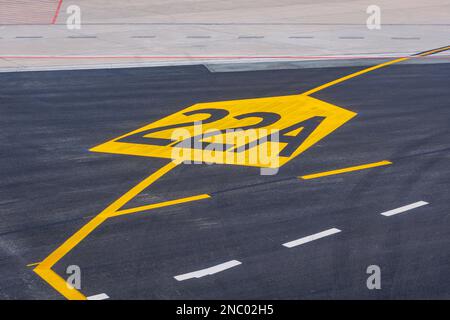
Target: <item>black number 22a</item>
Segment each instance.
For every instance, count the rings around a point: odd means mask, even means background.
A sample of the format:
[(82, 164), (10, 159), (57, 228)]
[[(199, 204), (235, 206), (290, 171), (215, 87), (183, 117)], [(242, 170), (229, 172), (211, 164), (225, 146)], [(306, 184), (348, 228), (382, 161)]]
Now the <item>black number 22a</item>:
[[(116, 140), (116, 142), (120, 142), (149, 145), (166, 146), (172, 145), (178, 147), (184, 147), (198, 145), (193, 142), (209, 137), (225, 133), (226, 130), (246, 130), (266, 127), (275, 123), (280, 120), (281, 116), (279, 114), (271, 112), (254, 112), (234, 116), (233, 119), (240, 120), (250, 118), (257, 118), (261, 119), (255, 124), (218, 130), (195, 136), (182, 141), (174, 141), (170, 139), (150, 137), (147, 136), (153, 133), (180, 128), (193, 126), (197, 123), (192, 121), (148, 129)], [(281, 151), (279, 156), (286, 157), (290, 157), (301, 145), (312, 132), (321, 124), (325, 117), (319, 116), (314, 116), (279, 131), (279, 142), (286, 143), (286, 145)], [(208, 114), (207, 118), (201, 121), (202, 125), (218, 121), (225, 118), (230, 114), (226, 109), (209, 108), (185, 112), (184, 115), (189, 116), (200, 114)], [(246, 149), (253, 147), (259, 143), (249, 142), (252, 144), (231, 150), (235, 152), (241, 152)], [(289, 132), (302, 128), (296, 135), (288, 135)], [(199, 145), (204, 148), (212, 143), (203, 142)], [(234, 146), (225, 145), (223, 150), (228, 150)]]

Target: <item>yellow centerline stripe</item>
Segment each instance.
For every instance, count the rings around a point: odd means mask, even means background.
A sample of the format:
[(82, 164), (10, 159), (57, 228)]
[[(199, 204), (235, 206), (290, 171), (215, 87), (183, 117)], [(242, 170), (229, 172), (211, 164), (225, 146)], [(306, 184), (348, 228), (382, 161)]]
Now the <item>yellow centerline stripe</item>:
[(349, 172), (367, 169), (382, 166), (388, 165), (392, 164), (392, 162), (385, 160), (383, 161), (377, 162), (361, 165), (344, 168), (340, 169), (322, 172), (297, 177), (306, 180), (318, 178), (326, 176), (335, 175)]
[(194, 196), (188, 197), (172, 200), (167, 201), (154, 204), (147, 205), (128, 209), (118, 211), (112, 214), (111, 217), (113, 217), (144, 211), (150, 210), (158, 208), (170, 206), (178, 204), (184, 203), (201, 200), (204, 199), (211, 198), (211, 196), (207, 194), (202, 194)]
[(346, 76), (337, 79), (312, 89), (301, 94), (304, 95), (310, 95), (324, 89), (353, 78), (358, 76), (372, 71), (378, 69), (397, 63), (407, 60), (411, 59), (411, 57), (405, 57), (393, 60), (380, 64), (364, 69)]
[(340, 83), (348, 80), (363, 74), (379, 69), (393, 64), (408, 60), (419, 57), (424, 57), (432, 54), (450, 50), (450, 46), (445, 46), (447, 47), (439, 48), (435, 49), (424, 52), (418, 55), (414, 56), (403, 57), (396, 59), (383, 63), (367, 68), (351, 74), (337, 79), (312, 89), (306, 92), (302, 93), (302, 95), (310, 95), (324, 89)]
[(108, 218), (107, 216), (102, 213), (92, 219), (85, 225), (69, 238), (59, 247), (54, 251), (37, 266), (35, 270), (38, 269), (48, 269), (50, 268), (71, 250), (102, 223)]
[(74, 288), (68, 288), (66, 281), (51, 270), (54, 265), (101, 224), (110, 217), (125, 204), (150, 185), (179, 164), (172, 161), (149, 176), (131, 189), (115, 201), (81, 228), (41, 262), (37, 266), (33, 271), (40, 276), (54, 288), (68, 299), (86, 300), (86, 297)]
[(428, 51), (422, 53), (417, 55), (417, 56), (421, 56), (421, 57), (429, 55), (436, 53), (442, 52), (450, 49), (450, 46), (446, 46), (446, 47), (436, 49)]

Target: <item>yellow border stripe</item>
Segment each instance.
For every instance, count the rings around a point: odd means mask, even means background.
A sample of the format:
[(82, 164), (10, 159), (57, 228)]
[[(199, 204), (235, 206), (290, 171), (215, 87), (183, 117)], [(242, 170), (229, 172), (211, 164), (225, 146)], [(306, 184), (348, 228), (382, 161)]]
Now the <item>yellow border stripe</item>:
[(386, 160), (384, 161), (376, 162), (363, 165), (349, 167), (341, 169), (323, 172), (307, 175), (301, 176), (297, 178), (300, 178), (306, 180), (318, 178), (326, 176), (335, 175), (349, 172), (367, 169), (375, 167), (383, 166), (392, 164), (392, 162)]
[(211, 198), (211, 196), (207, 194), (201, 194), (195, 196), (187, 197), (174, 200), (167, 201), (154, 204), (147, 205), (118, 211), (111, 215), (111, 217), (114, 217), (122, 215), (130, 214), (138, 212), (150, 210), (163, 207), (184, 203), (201, 200), (204, 199)]

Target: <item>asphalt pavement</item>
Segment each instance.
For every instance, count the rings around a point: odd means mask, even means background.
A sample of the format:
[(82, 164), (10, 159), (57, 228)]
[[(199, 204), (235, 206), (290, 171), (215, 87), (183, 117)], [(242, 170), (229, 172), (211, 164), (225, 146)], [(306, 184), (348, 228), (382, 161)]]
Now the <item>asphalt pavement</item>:
[[(129, 208), (201, 194), (210, 194), (210, 198), (117, 217), (105, 221), (58, 262), (52, 269), (64, 279), (69, 264), (81, 267), (81, 292), (87, 296), (104, 293), (112, 299), (415, 299), (450, 299), (448, 272), (450, 265), (449, 201), (450, 187), (450, 137), (449, 86), (450, 64), (404, 64), (399, 63), (362, 75), (312, 94), (315, 98), (357, 113), (355, 117), (281, 168), (276, 176), (262, 176), (258, 168), (224, 165), (179, 165), (125, 205)], [(298, 94), (363, 68), (346, 67), (230, 72), (211, 72), (202, 65), (195, 66), (13, 73), (0, 73), (0, 151), (0, 299), (64, 299), (27, 264), (39, 263), (91, 219), (128, 190), (170, 161), (165, 159), (91, 152), (91, 148), (197, 103)], [(391, 165), (306, 180), (298, 176), (376, 162), (390, 160)], [(381, 290), (369, 290), (366, 285), (370, 265), (379, 265), (381, 272)], [(289, 248), (282, 244), (335, 228), (339, 232)], [(419, 202), (428, 204), (387, 217), (380, 213)], [(212, 274), (180, 281), (174, 277), (209, 268)], [(231, 261), (241, 262), (221, 271), (220, 265)]]

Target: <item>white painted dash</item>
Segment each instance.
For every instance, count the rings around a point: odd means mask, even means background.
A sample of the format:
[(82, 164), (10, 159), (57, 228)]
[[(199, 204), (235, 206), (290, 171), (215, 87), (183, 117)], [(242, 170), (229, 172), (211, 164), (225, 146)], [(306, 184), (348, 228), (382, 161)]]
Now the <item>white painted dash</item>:
[(100, 293), (102, 294), (99, 294), (87, 297), (87, 300), (104, 300), (109, 298), (110, 297), (106, 294), (104, 293)]
[(174, 278), (179, 281), (187, 280), (189, 279), (196, 278), (200, 278), (205, 276), (214, 274), (231, 268), (237, 266), (241, 264), (242, 263), (236, 260), (232, 260), (215, 266), (200, 270), (180, 275), (175, 276)]
[(282, 244), (284, 246), (288, 248), (290, 248), (307, 243), (321, 238), (335, 234), (340, 232), (342, 231), (336, 228), (332, 228), (327, 230), (311, 235), (292, 241)]
[(381, 215), (386, 216), (390, 216), (405, 212), (406, 211), (410, 210), (426, 205), (430, 204), (429, 203), (424, 201), (420, 201), (404, 206), (391, 210), (381, 213)]

